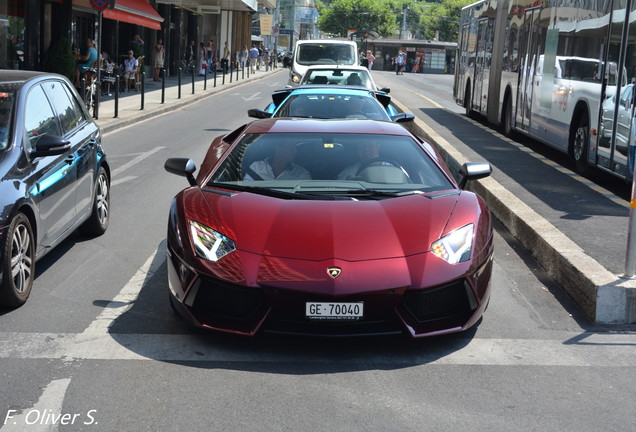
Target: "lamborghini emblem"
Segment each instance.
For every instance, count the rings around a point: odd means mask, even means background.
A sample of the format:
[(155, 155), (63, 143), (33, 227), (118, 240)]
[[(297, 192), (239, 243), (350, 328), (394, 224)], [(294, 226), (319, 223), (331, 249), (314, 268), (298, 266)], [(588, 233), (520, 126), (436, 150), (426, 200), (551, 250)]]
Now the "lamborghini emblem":
[(341, 273), (341, 268), (337, 267), (329, 267), (327, 270), (328, 275), (333, 279), (337, 278)]

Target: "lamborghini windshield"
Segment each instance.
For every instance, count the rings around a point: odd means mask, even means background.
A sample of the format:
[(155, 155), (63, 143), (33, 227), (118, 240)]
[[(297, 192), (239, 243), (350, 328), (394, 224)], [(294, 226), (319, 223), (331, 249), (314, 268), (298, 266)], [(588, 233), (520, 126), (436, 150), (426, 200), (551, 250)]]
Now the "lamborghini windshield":
[(251, 189), (256, 192), (273, 191), (309, 196), (343, 196), (359, 198), (382, 198), (414, 193), (424, 193), (452, 189), (453, 185), (417, 142), (407, 136), (346, 133), (342, 134), (304, 133), (248, 134), (237, 144), (212, 176), (208, 186), (223, 186), (240, 190)]

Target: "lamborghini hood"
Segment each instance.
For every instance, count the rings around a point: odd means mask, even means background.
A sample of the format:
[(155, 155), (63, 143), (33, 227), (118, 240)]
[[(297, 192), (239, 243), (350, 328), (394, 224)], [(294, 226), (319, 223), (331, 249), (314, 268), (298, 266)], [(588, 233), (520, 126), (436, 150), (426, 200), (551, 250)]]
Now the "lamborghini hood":
[(435, 197), (416, 195), (377, 200), (351, 201), (305, 200), (288, 200), (242, 192), (228, 195), (202, 190), (188, 195), (185, 209), (197, 209), (186, 213), (187, 218), (204, 224), (233, 239), (238, 250), (268, 256), (317, 261), (329, 259), (339, 259), (347, 261), (374, 260), (409, 256), (429, 251), (431, 244), (443, 234), (455, 207), (463, 195), (459, 193), (441, 194)]

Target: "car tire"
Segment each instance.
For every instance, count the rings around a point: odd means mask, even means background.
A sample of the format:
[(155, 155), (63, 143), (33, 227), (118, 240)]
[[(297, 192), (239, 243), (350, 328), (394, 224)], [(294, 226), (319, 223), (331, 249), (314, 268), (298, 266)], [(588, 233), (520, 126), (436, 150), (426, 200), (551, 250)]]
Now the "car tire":
[(91, 214), (84, 224), (80, 227), (80, 231), (84, 234), (94, 236), (98, 236), (104, 234), (109, 224), (110, 216), (110, 180), (104, 167), (100, 166), (95, 187), (94, 199)]
[(0, 284), (0, 305), (5, 307), (16, 308), (24, 304), (30, 295), (33, 283), (35, 268), (35, 241), (30, 221), (24, 214), (19, 213), (12, 220), (6, 233), (4, 244), (2, 244), (2, 257), (3, 255), (2, 270), (3, 278)]

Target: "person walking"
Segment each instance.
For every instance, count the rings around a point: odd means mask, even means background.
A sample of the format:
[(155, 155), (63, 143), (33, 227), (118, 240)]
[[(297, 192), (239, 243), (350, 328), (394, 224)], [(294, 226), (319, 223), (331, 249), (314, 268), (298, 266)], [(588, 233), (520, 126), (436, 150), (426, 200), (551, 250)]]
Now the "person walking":
[(367, 63), (368, 70), (372, 70), (373, 65), (375, 58), (375, 56), (373, 55), (371, 50), (368, 50), (366, 54)]
[(248, 60), (249, 53), (247, 49), (246, 45), (243, 45), (241, 50), (239, 52), (239, 61), (241, 69), (245, 69), (247, 58)]
[(404, 60), (404, 56), (402, 52), (400, 52), (397, 57), (396, 60), (396, 75), (403, 75), (403, 72), (402, 72), (404, 65), (405, 61)]
[(227, 41), (224, 43), (223, 54), (221, 61), (222, 67), (224, 73), (227, 73), (230, 59), (230, 49)]
[(251, 73), (255, 73), (259, 52), (255, 45), (253, 45), (249, 52), (249, 59), (250, 69)]

